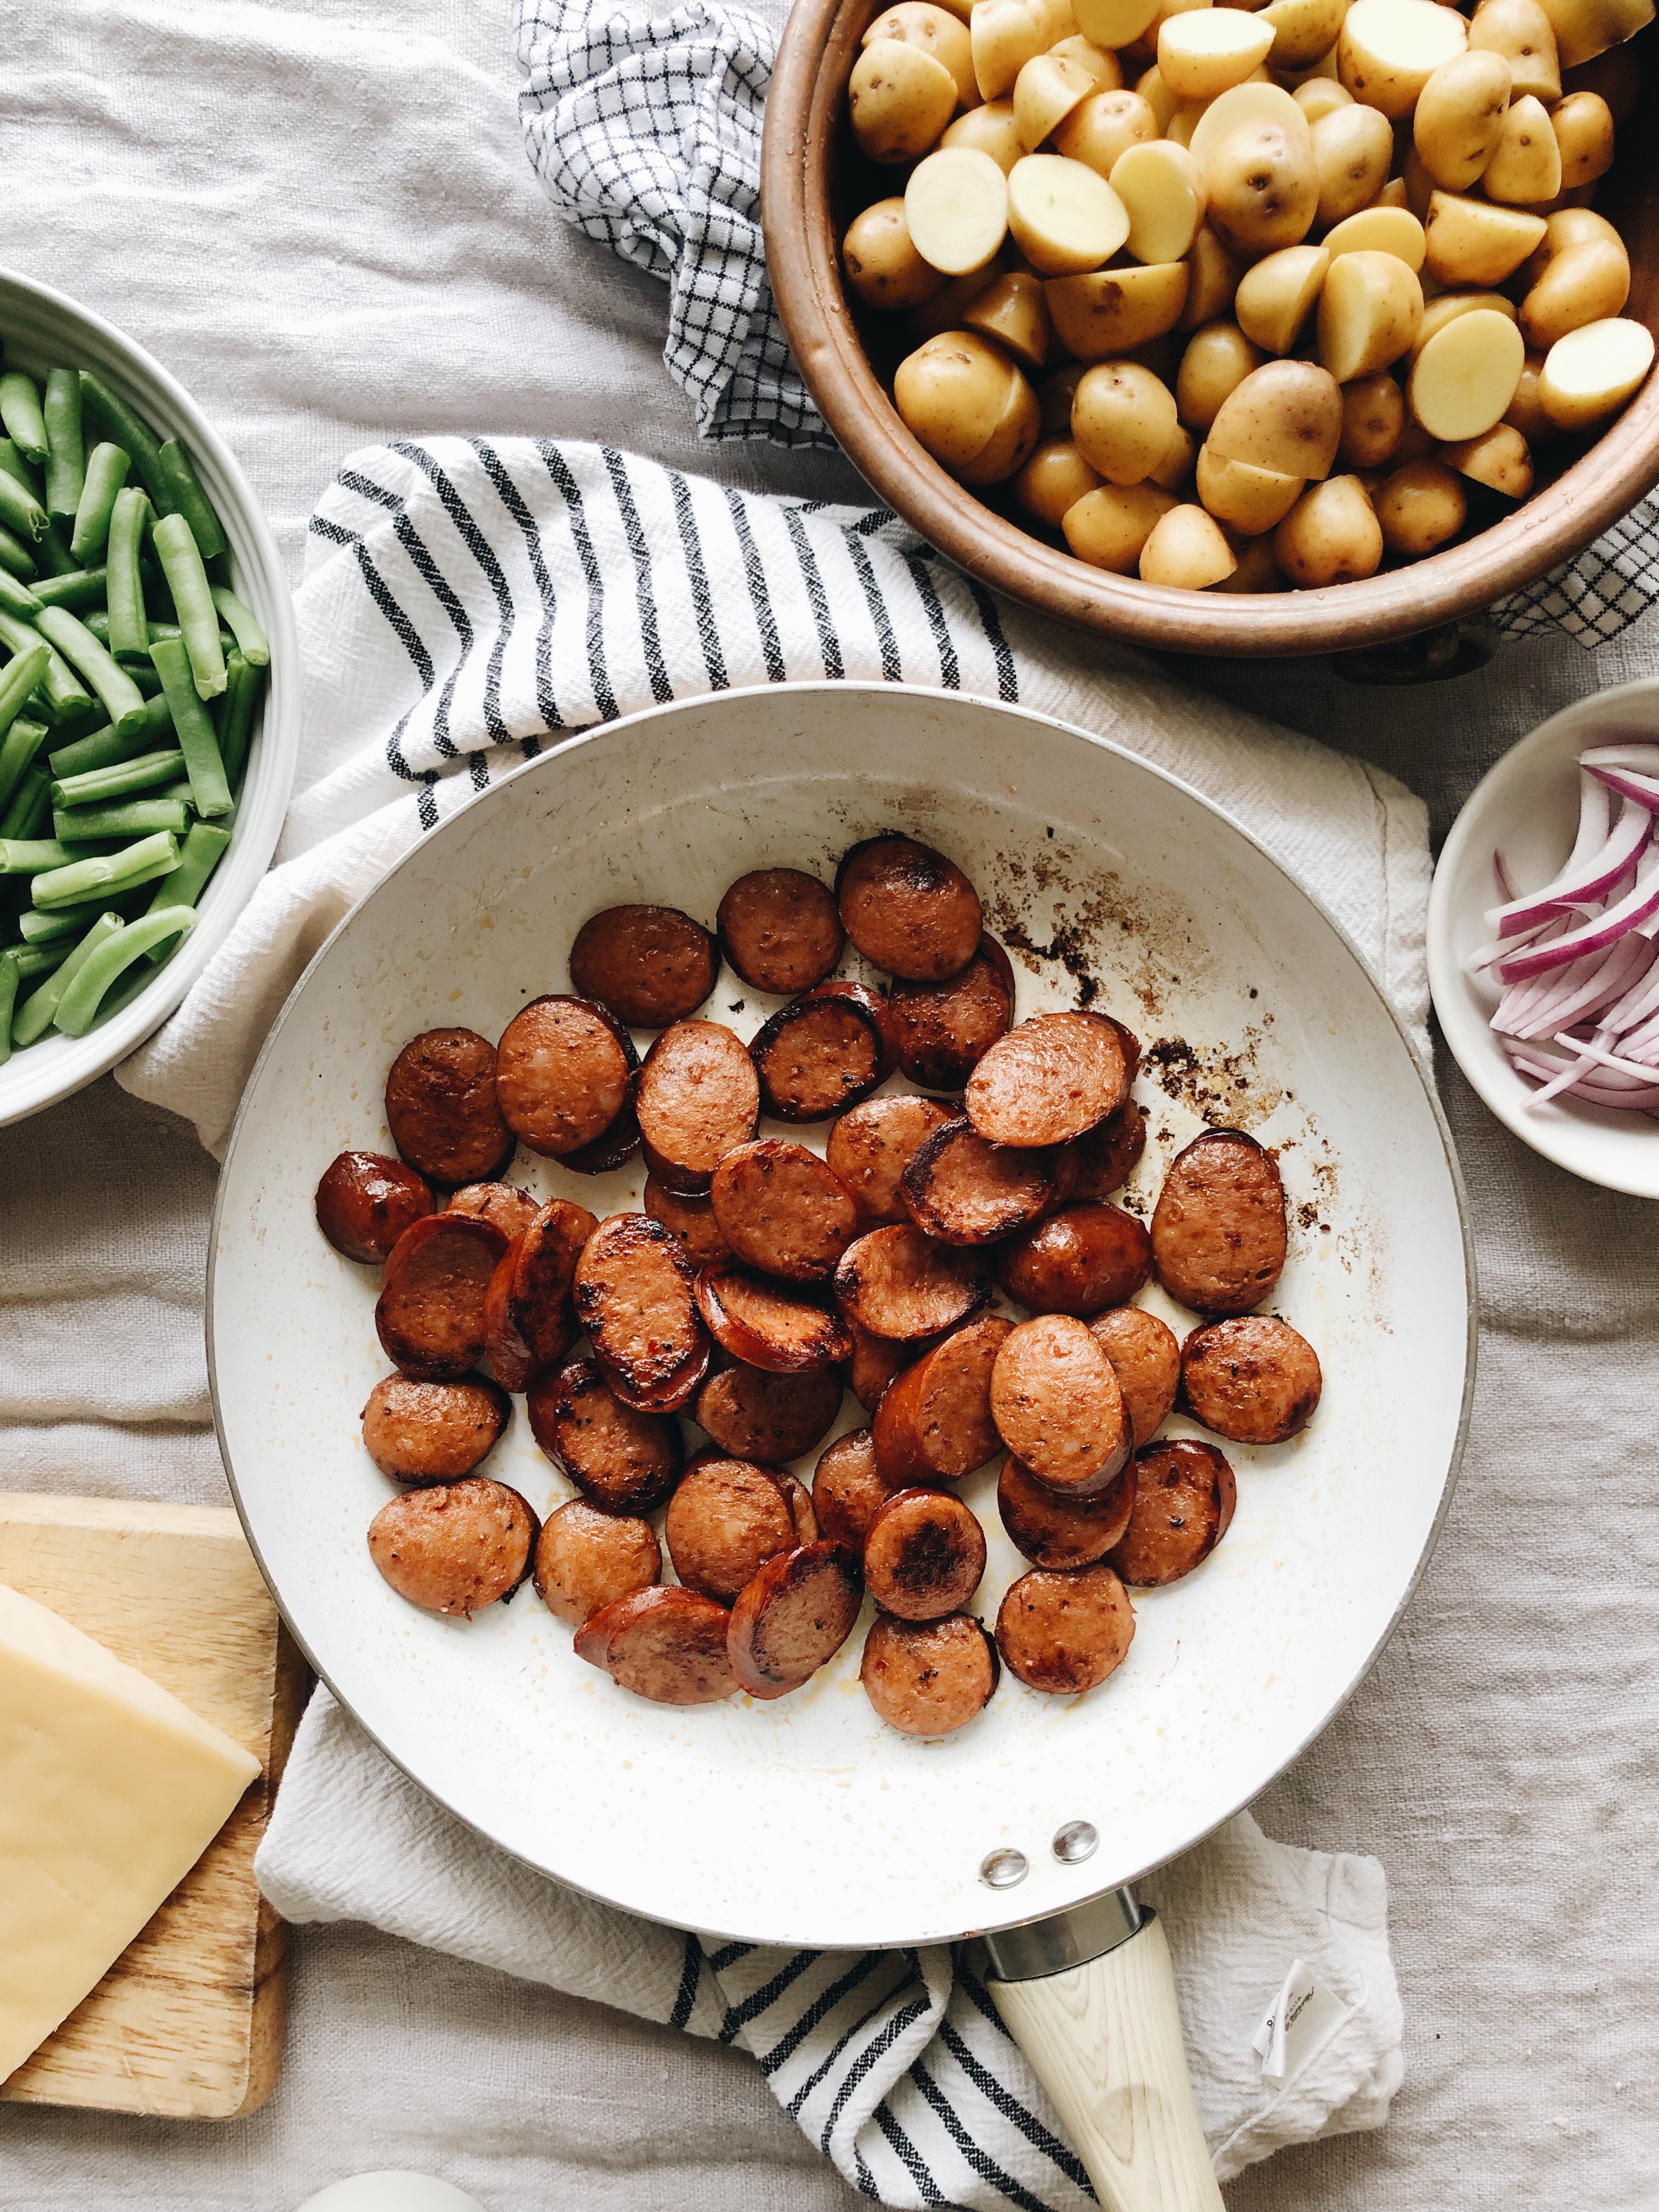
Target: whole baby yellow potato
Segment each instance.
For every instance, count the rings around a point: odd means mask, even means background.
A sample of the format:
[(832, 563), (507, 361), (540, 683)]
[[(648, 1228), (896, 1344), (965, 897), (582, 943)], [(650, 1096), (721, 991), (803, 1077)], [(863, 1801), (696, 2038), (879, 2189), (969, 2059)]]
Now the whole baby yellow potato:
[(1013, 493), (1020, 506), (1051, 527), (1059, 528), (1066, 512), (1088, 493), (1099, 488), (1102, 479), (1085, 459), (1069, 435), (1045, 437), (1037, 444), (1013, 481)]
[(1474, 49), (1438, 66), (1426, 82), (1412, 118), (1415, 151), (1435, 184), (1449, 191), (1466, 192), (1479, 180), (1502, 136), (1512, 88), (1510, 64), (1503, 55), (1488, 50)]
[(1310, 485), (1278, 527), (1273, 538), (1274, 559), (1287, 579), (1300, 588), (1312, 588), (1370, 577), (1380, 567), (1385, 545), (1373, 504), (1356, 476), (1344, 475)]
[(848, 111), (854, 139), (869, 159), (885, 166), (915, 161), (936, 142), (957, 107), (957, 82), (942, 63), (916, 46), (892, 40), (882, 40), (864, 49), (854, 68), (848, 83)]
[(865, 307), (891, 310), (916, 308), (939, 295), (948, 280), (919, 255), (909, 236), (902, 197), (881, 200), (861, 212), (849, 225), (842, 242), (842, 263), (849, 287)]
[(1177, 505), (1176, 495), (1148, 482), (1123, 486), (1107, 483), (1081, 497), (1063, 516), (1061, 527), (1073, 555), (1087, 563), (1124, 575), (1136, 571), (1142, 550), (1159, 517)]
[(1160, 130), (1152, 107), (1138, 91), (1100, 91), (1085, 97), (1054, 131), (1054, 145), (1062, 156), (1079, 161), (1108, 179), (1117, 161), (1132, 145), (1158, 142)]
[(1316, 219), (1320, 197), (1319, 174), (1310, 136), (1299, 138), (1285, 124), (1270, 119), (1243, 125), (1203, 160), (1202, 167), (1208, 198), (1208, 220), (1226, 242), (1253, 257), (1301, 242)]
[(890, 40), (915, 46), (943, 64), (957, 82), (958, 104), (966, 109), (981, 102), (973, 70), (970, 37), (966, 24), (955, 14), (927, 0), (902, 0), (878, 15), (864, 33), (860, 44), (866, 48), (878, 40)]
[(1239, 460), (1282, 474), (1322, 479), (1328, 474), (1340, 438), (1343, 419), (1340, 387), (1323, 368), (1310, 362), (1270, 361), (1251, 373), (1226, 398), (1210, 428), (1208, 441), (1220, 458)]
[(1317, 218), (1322, 224), (1332, 225), (1370, 205), (1385, 184), (1395, 152), (1394, 134), (1388, 121), (1376, 109), (1351, 101), (1346, 106), (1331, 109), (1311, 125), (1313, 149), (1319, 182)]
[(1398, 447), (1406, 423), (1405, 396), (1396, 379), (1384, 371), (1348, 382), (1342, 389), (1343, 427), (1337, 455), (1350, 471), (1375, 469), (1387, 463)]
[(1594, 182), (1611, 167), (1614, 154), (1614, 123), (1606, 100), (1592, 91), (1574, 91), (1550, 111), (1549, 118), (1560, 155), (1562, 189), (1569, 191)]
[(1521, 302), (1519, 325), (1528, 346), (1546, 351), (1569, 331), (1595, 321), (1622, 313), (1632, 284), (1630, 264), (1622, 242), (1590, 238), (1553, 256)]
[(1170, 445), (1177, 424), (1176, 398), (1158, 377), (1140, 365), (1119, 360), (1092, 367), (1079, 383), (1072, 411), (1072, 435), (1085, 458), (1109, 483), (1122, 486), (1142, 483), (1158, 465)]
[(1025, 152), (1011, 100), (1006, 99), (985, 102), (957, 115), (946, 129), (940, 142), (941, 149), (960, 148), (984, 153), (995, 161), (1006, 176)]
[(971, 331), (952, 331), (931, 338), (900, 363), (895, 376), (894, 398), (900, 416), (927, 450), (947, 469), (957, 474), (981, 453), (1003, 421), (1018, 373), (1000, 349)]
[(1176, 386), (1176, 408), (1182, 423), (1200, 434), (1208, 430), (1226, 398), (1261, 362), (1262, 356), (1234, 322), (1219, 319), (1194, 332), (1183, 351)]
[(1456, 473), (1441, 460), (1413, 461), (1392, 473), (1376, 493), (1373, 504), (1385, 546), (1390, 550), (1411, 558), (1424, 557), (1455, 536), (1466, 522), (1468, 508), (1467, 495)]

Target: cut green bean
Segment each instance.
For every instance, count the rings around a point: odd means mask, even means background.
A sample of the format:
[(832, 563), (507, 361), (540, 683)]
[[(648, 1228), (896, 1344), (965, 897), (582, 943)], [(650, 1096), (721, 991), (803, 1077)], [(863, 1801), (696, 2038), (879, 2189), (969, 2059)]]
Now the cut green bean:
[(0, 466), (0, 522), (23, 539), (39, 542), (44, 536), (51, 521), (46, 511), (27, 484), (20, 482), (10, 471)]
[[(50, 778), (38, 764), (31, 765), (21, 777), (9, 803), (0, 817), (0, 853), (9, 841), (37, 841), (50, 822)], [(0, 873), (10, 872), (1, 861)]]
[(41, 610), (43, 603), (35, 592), (20, 580), (0, 570), (0, 609), (22, 620), (32, 620)]
[(47, 578), (33, 586), (33, 593), (40, 605), (64, 606), (77, 611), (86, 608), (102, 609), (107, 592), (107, 571), (101, 566), (88, 570), (78, 570), (64, 575)]
[(13, 654), (21, 656), (46, 641), (50, 657), (40, 689), (48, 708), (58, 719), (79, 713), (93, 705), (92, 696), (82, 688), (76, 676), (52, 644), (38, 628), (0, 610), (0, 640)]
[(148, 653), (150, 641), (138, 556), (146, 521), (151, 512), (149, 498), (142, 488), (129, 486), (116, 495), (107, 539), (106, 568), (110, 648), (112, 653)]
[[(32, 644), (16, 651), (15, 656), (0, 674), (0, 734), (9, 730), (45, 678), (50, 658), (50, 647), (44, 640), (37, 638)], [(0, 787), (0, 804), (3, 804), (5, 791)]]
[(95, 954), (118, 937), (125, 927), (121, 916), (110, 913), (102, 913), (54, 970), (14, 1014), (12, 1027), (13, 1045), (22, 1048), (34, 1042), (52, 1025), (75, 977), (85, 969)]
[(190, 907), (171, 906), (155, 911), (106, 936), (88, 955), (64, 991), (55, 1014), (57, 1027), (68, 1036), (82, 1036), (92, 1027), (102, 1000), (118, 976), (155, 945), (191, 931), (198, 917)]
[[(107, 646), (109, 637), (109, 623), (106, 612), (94, 608), (83, 617), (89, 631)], [(180, 637), (182, 633), (178, 624), (152, 618), (148, 623), (149, 637), (152, 642), (157, 638)], [(234, 644), (229, 634), (221, 631), (222, 647)], [(123, 653), (123, 663), (137, 660), (139, 657), (136, 653)], [(144, 655), (147, 662), (148, 647)]]
[(34, 876), (75, 863), (88, 856), (82, 849), (51, 838), (0, 837), (0, 876)]
[(125, 483), (131, 459), (121, 446), (106, 441), (96, 445), (87, 460), (83, 489), (76, 511), (70, 551), (79, 562), (88, 562), (102, 551), (106, 542), (115, 497)]
[(213, 819), (229, 811), (233, 800), (212, 720), (198, 696), (186, 647), (180, 640), (161, 640), (151, 647), (151, 659), (161, 678), (190, 778), (196, 811), (205, 819)]
[(135, 471), (159, 509), (164, 511), (165, 480), (161, 467), (160, 444), (143, 419), (97, 374), (81, 370), (83, 416), (103, 438), (126, 449)]
[(0, 470), (39, 501), (42, 489), (42, 477), (40, 471), (32, 466), (18, 446), (8, 436), (0, 436)]
[(246, 766), (252, 734), (254, 714), (264, 678), (263, 671), (248, 663), (240, 651), (233, 652), (228, 661), (228, 688), (220, 712), (220, 749), (228, 786), (234, 792), (239, 788)]
[(18, 930), (25, 944), (52, 944), (63, 940), (73, 941), (106, 907), (106, 901), (96, 900), (52, 913), (44, 913), (31, 908), (18, 916)]
[(31, 378), (19, 370), (0, 374), (0, 423), (3, 423), (7, 435), (31, 463), (38, 466), (47, 461), (49, 447), (39, 391)]
[(190, 810), (185, 799), (151, 796), (109, 805), (52, 810), (52, 834), (63, 842), (88, 839), (142, 837), (163, 830), (182, 838), (190, 824)]
[(70, 948), (69, 942), (58, 942), (42, 945), (21, 945), (9, 949), (18, 965), (20, 975), (24, 981), (50, 972), (64, 959)]
[(31, 767), (46, 737), (46, 727), (33, 718), (21, 716), (20, 708), (33, 685), (29, 682), (31, 654), (13, 662), (0, 679), (0, 729), (6, 733), (0, 739), (0, 816), (27, 770)]
[(0, 954), (0, 1065), (3, 1065), (10, 1055), (12, 1017), (21, 977), (20, 957), (15, 950)]
[(141, 727), (145, 720), (144, 697), (130, 674), (120, 667), (106, 647), (91, 634), (75, 614), (64, 606), (44, 606), (35, 618), (34, 628), (69, 661), (96, 694), (117, 730)]
[(50, 514), (70, 520), (76, 515), (84, 483), (85, 462), (79, 377), (76, 370), (58, 368), (49, 372), (42, 409), (46, 445), (45, 503)]
[(237, 648), (250, 665), (261, 669), (269, 665), (270, 647), (255, 613), (225, 586), (213, 586), (210, 594), (222, 620), (234, 635)]
[(161, 445), (160, 459), (167, 495), (167, 502), (157, 502), (162, 513), (171, 512), (182, 515), (188, 523), (194, 540), (204, 563), (229, 550), (219, 520), (178, 439), (170, 439)]
[(39, 543), (41, 566), (50, 576), (65, 576), (76, 573), (80, 565), (70, 550), (69, 544), (57, 523), (49, 518), (47, 529), (41, 534)]
[[(213, 825), (198, 823), (192, 825), (182, 846), (179, 866), (158, 884), (149, 911), (154, 913), (166, 907), (195, 907), (206, 883), (231, 841), (229, 831)], [(167, 957), (168, 945), (160, 942), (150, 949), (148, 957), (155, 964)]]
[(217, 696), (226, 689), (226, 665), (219, 634), (218, 611), (213, 602), (200, 552), (187, 517), (178, 513), (161, 516), (154, 526), (153, 542), (176, 610), (198, 695), (204, 699)]
[(146, 702), (146, 722), (143, 730), (123, 733), (106, 725), (68, 744), (55, 749), (48, 757), (52, 776), (58, 779), (114, 765), (156, 750), (171, 739), (173, 726), (171, 712), (162, 694)]
[(37, 563), (29, 551), (10, 529), (0, 525), (0, 568), (20, 579), (29, 580), (37, 574)]
[(144, 837), (117, 852), (79, 860), (35, 876), (31, 887), (33, 902), (39, 910), (51, 911), (100, 896), (118, 896), (156, 877), (172, 872), (179, 864), (179, 852), (176, 837), (166, 832)]
[(69, 809), (107, 804), (158, 786), (172, 783), (182, 769), (182, 754), (176, 749), (144, 754), (127, 762), (53, 780), (51, 791), (54, 809)]

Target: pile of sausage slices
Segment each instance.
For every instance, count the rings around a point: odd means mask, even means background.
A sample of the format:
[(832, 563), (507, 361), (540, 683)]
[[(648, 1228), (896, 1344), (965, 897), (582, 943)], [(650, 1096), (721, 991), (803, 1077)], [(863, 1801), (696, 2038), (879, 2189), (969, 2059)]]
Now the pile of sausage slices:
[[(528, 1575), (586, 1659), (641, 1696), (678, 1705), (799, 1689), (837, 1651), (872, 1597), (860, 1677), (876, 1712), (899, 1730), (934, 1737), (968, 1723), (993, 1696), (1003, 1662), (1035, 1690), (1073, 1694), (1100, 1684), (1123, 1662), (1135, 1625), (1125, 1586), (1164, 1585), (1194, 1570), (1225, 1534), (1236, 1502), (1234, 1472), (1214, 1444), (1157, 1434), (1176, 1404), (1219, 1438), (1271, 1444), (1305, 1426), (1322, 1390), (1316, 1352), (1285, 1321), (1257, 1313), (1286, 1256), (1285, 1200), (1273, 1157), (1242, 1132), (1209, 1129), (1173, 1161), (1148, 1228), (1111, 1203), (1145, 1147), (1145, 1115), (1129, 1095), (1139, 1046), (1121, 1022), (1086, 1009), (1013, 1019), (1013, 975), (968, 878), (940, 853), (893, 834), (854, 846), (831, 891), (810, 874), (769, 867), (731, 885), (711, 933), (680, 911), (641, 904), (607, 909), (582, 925), (569, 954), (573, 990), (526, 1003), (495, 1044), (462, 1027), (425, 1031), (398, 1054), (386, 1093), (397, 1157), (342, 1153), (318, 1186), (317, 1220), (337, 1250), (384, 1269), (376, 1328), (396, 1371), (375, 1386), (362, 1418), (368, 1451), (405, 1489), (374, 1517), (368, 1543), (386, 1581), (413, 1604), (460, 1617), (509, 1595)], [(520, 1144), (577, 1172), (606, 1172), (643, 1152), (644, 1210), (608, 1217), (501, 1182)], [(991, 1636), (970, 1610), (988, 1560), (983, 1528), (953, 1486), (1004, 1451), (997, 1510), (1030, 1569), (1007, 1589)], [(533, 1438), (580, 1493), (541, 1522), (516, 1490), (478, 1474), (521, 1392)], [(724, 960), (750, 988), (791, 997), (749, 1042), (697, 1014)], [(872, 1419), (822, 1452), (811, 1491), (785, 1469), (836, 1425), (845, 1386)], [(1133, 1299), (1152, 1276), (1203, 1320), (1184, 1342)], [(848, 940), (891, 988), (830, 979)], [(829, 1122), (826, 1154), (756, 1129)], [(682, 1413), (710, 1439), (687, 1458)], [(641, 1062), (631, 1031), (657, 1032)], [(880, 1089), (900, 1069), (917, 1091)]]

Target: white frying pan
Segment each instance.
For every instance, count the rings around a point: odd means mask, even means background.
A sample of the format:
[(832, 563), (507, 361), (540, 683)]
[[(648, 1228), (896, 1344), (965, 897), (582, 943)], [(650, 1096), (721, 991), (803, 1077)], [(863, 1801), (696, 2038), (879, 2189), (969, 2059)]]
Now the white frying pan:
[[(535, 761), (428, 836), (346, 920), (313, 963), (276, 1025), (242, 1103), (219, 1191), (209, 1285), (209, 1354), (222, 1447), (249, 1537), (291, 1629), (330, 1687), (410, 1776), (486, 1837), (547, 1874), (628, 1911), (749, 1942), (863, 1949), (991, 1935), (1001, 2006), (1070, 2129), (1103, 2203), (1128, 2212), (1219, 2204), (1192, 2108), (1163, 1935), (1122, 1888), (1245, 1806), (1321, 1729), (1358, 1685), (1398, 1618), (1437, 1534), (1460, 1453), (1472, 1374), (1472, 1278), (1451, 1146), (1425, 1073), (1353, 949), (1325, 914), (1238, 828), (1194, 793), (1125, 752), (1047, 719), (946, 694), (833, 684), (717, 695), (616, 722)], [(584, 1663), (531, 1590), (464, 1625), (419, 1613), (392, 1593), (369, 1563), (364, 1530), (391, 1491), (363, 1452), (356, 1415), (386, 1365), (372, 1327), (376, 1279), (328, 1248), (312, 1218), (314, 1184), (341, 1148), (388, 1149), (382, 1085), (395, 1051), (422, 1028), (462, 1023), (493, 1037), (529, 996), (568, 988), (567, 947), (588, 914), (632, 899), (678, 906), (709, 922), (726, 884), (749, 868), (788, 863), (828, 875), (850, 841), (894, 824), (942, 848), (969, 872), (1016, 963), (1019, 1015), (1076, 1002), (1084, 974), (1148, 1046), (1151, 1143), (1130, 1191), (1148, 1211), (1167, 1160), (1210, 1117), (1278, 1146), (1291, 1213), (1291, 1260), (1273, 1301), (1320, 1352), (1326, 1395), (1310, 1431), (1276, 1450), (1237, 1449), (1238, 1513), (1216, 1553), (1181, 1583), (1136, 1595), (1137, 1637), (1121, 1673), (1080, 1699), (1042, 1697), (1007, 1676), (986, 1713), (951, 1739), (918, 1742), (878, 1723), (857, 1684), (861, 1628), (804, 1693), (686, 1710), (644, 1704)], [(520, 1409), (487, 1468), (545, 1512), (572, 1492), (531, 1441)], [(521, 1154), (514, 1178), (605, 1212), (638, 1206), (643, 1170), (586, 1180)], [(991, 1547), (979, 1607), (989, 1618), (1023, 1565), (997, 1521), (993, 1468), (965, 1484)], [(746, 1036), (775, 1007), (725, 972), (708, 1011)]]

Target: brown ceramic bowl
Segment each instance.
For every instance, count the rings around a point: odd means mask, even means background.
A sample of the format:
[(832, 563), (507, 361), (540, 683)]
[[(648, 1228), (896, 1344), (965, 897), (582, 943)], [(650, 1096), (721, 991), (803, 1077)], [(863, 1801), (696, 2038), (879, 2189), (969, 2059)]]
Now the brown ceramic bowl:
[[(1492, 498), (1489, 526), (1431, 556), (1361, 581), (1300, 592), (1244, 596), (1181, 591), (1087, 567), (1016, 520), (1004, 486), (985, 499), (951, 479), (904, 427), (881, 383), (904, 351), (902, 317), (855, 313), (843, 289), (836, 246), (847, 223), (864, 204), (902, 186), (902, 171), (872, 171), (860, 157), (845, 120), (844, 87), (878, 0), (795, 0), (768, 95), (763, 170), (763, 206), (769, 274), (781, 321), (807, 386), (842, 448), (878, 495), (960, 567), (1005, 594), (1054, 617), (1159, 651), (1226, 656), (1295, 656), (1377, 648), (1472, 617), (1538, 578), (1592, 540), (1659, 482), (1659, 372), (1599, 436), (1545, 448), (1545, 470), (1574, 456), (1517, 508)], [(1659, 143), (1642, 118), (1659, 91), (1659, 40), (1646, 38), (1643, 103), (1619, 133), (1620, 153), (1595, 202), (1626, 239), (1634, 275), (1626, 312), (1659, 332)]]

